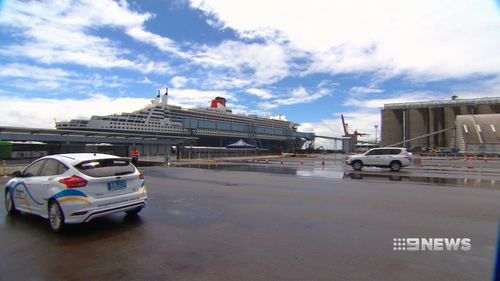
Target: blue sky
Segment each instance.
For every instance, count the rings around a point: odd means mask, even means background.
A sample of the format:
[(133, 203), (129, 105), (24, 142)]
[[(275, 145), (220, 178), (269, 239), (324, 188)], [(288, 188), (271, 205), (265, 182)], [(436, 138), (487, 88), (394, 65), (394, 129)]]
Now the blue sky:
[(429, 1), (304, 1), (154, 0), (132, 1), (4, 1), (0, 5), (0, 100), (0, 126), (15, 126), (54, 127), (54, 121), (131, 111), (146, 105), (159, 88), (169, 87), (170, 103), (188, 107), (206, 107), (214, 96), (225, 96), (228, 100), (228, 106), (238, 113), (266, 116), (284, 116), (288, 119), (302, 124), (301, 130), (329, 136), (341, 136), (340, 114), (344, 114), (352, 128), (369, 133), (374, 137), (374, 125), (380, 124), (380, 108), (384, 103), (447, 99), (454, 95), (463, 98), (500, 96), (500, 6), (497, 1), (479, 0)]

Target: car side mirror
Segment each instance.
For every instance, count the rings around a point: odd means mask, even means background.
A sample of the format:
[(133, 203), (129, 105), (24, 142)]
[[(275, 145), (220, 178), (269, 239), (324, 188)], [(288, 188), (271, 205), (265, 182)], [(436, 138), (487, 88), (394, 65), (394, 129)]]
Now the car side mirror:
[(22, 172), (20, 171), (13, 171), (15, 172), (11, 173), (11, 177), (22, 177)]

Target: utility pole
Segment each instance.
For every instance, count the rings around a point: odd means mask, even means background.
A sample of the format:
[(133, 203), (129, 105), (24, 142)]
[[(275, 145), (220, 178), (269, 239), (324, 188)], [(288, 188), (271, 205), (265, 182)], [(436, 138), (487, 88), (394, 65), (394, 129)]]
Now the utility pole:
[(377, 137), (378, 129), (378, 125), (374, 125), (375, 131), (375, 142), (376, 144), (378, 140)]

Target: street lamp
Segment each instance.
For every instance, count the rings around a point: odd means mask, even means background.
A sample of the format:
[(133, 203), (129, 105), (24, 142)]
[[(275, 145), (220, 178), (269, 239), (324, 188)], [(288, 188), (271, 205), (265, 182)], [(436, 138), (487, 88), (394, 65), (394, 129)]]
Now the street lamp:
[(377, 143), (377, 139), (378, 125), (374, 125), (375, 131), (375, 143)]

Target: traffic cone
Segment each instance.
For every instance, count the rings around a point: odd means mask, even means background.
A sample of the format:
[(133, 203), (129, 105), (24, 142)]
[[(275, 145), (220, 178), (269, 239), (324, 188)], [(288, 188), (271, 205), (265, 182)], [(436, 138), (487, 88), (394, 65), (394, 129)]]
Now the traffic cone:
[(469, 169), (473, 169), (473, 158), (472, 156), (468, 156), (467, 159), (467, 168)]
[(7, 175), (7, 167), (6, 169), (7, 164), (6, 160), (3, 160), (2, 171), (3, 177), (1, 178), (5, 178), (9, 177)]

